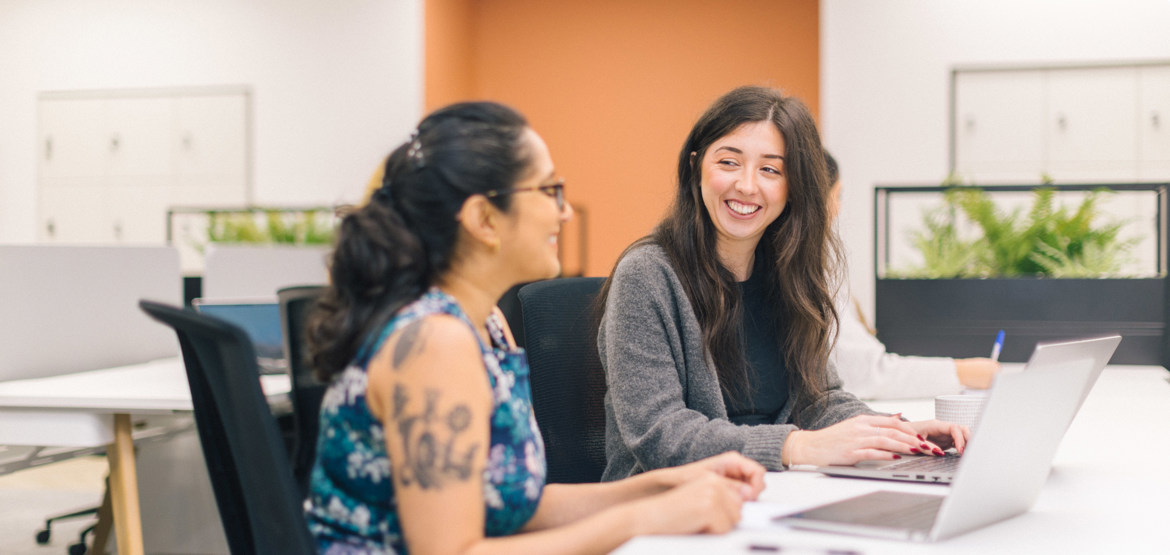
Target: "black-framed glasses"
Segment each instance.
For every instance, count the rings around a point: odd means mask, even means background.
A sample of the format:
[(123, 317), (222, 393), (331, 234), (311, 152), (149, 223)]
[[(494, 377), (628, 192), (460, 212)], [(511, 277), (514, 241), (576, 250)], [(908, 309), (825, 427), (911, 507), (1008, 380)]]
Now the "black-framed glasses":
[(533, 191), (539, 191), (555, 199), (556, 204), (559, 210), (563, 212), (565, 210), (564, 187), (565, 182), (564, 178), (559, 178), (554, 181), (531, 187), (510, 188), (504, 189), (494, 190), (483, 193), (484, 197), (491, 198), (520, 192)]

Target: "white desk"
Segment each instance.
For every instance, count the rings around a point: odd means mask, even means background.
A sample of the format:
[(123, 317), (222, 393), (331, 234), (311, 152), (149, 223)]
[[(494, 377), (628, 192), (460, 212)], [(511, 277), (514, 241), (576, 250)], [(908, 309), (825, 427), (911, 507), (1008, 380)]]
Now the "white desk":
[[(1034, 507), (1027, 513), (936, 544), (921, 544), (794, 530), (770, 522), (769, 517), (881, 489), (943, 493), (948, 486), (837, 478), (802, 472), (769, 473), (760, 502), (747, 505), (740, 528), (724, 536), (666, 536), (634, 538), (616, 552), (623, 554), (656, 554), (767, 553), (751, 546), (781, 546), (784, 553), (824, 553), (830, 550), (852, 550), (862, 553), (1170, 553), (1170, 400), (1170, 373), (1160, 367), (1118, 367), (1106, 369), (1067, 433), (1056, 456), (1053, 469)], [(914, 421), (934, 416), (932, 400), (870, 402), (874, 410), (900, 412)]]
[[(0, 382), (0, 445), (23, 445), (89, 447), (106, 445), (110, 469), (110, 493), (113, 506), (115, 531), (120, 553), (143, 553), (142, 531), (133, 443), (131, 416), (190, 413), (193, 409), (184, 366), (179, 357), (142, 364), (45, 378)], [(288, 376), (261, 376), (261, 384), (270, 402), (287, 403), (290, 385)]]

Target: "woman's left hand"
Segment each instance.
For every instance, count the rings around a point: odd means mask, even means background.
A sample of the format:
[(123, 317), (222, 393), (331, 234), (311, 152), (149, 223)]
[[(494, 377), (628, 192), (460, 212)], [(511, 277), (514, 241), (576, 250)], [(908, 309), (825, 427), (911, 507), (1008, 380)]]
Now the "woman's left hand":
[(949, 422), (934, 420), (911, 422), (910, 425), (915, 429), (919, 436), (944, 450), (953, 447), (962, 454), (971, 435), (970, 430), (965, 426)]

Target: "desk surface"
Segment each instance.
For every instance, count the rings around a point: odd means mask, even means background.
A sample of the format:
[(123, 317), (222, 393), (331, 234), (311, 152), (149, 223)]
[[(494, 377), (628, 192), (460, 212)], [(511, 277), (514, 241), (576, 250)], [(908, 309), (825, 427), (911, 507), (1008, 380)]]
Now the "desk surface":
[[(0, 445), (76, 446), (81, 447), (105, 445), (113, 440), (113, 414), (119, 413), (143, 416), (193, 411), (192, 403), (182, 359), (175, 357), (141, 364), (42, 378), (0, 382)], [(262, 387), (270, 403), (277, 407), (288, 404), (290, 381), (288, 375), (265, 375), (260, 377)]]
[[(1170, 511), (1170, 384), (1166, 370), (1159, 367), (1111, 366), (1102, 375), (1063, 440), (1047, 482), (1032, 510), (1016, 517), (936, 544), (919, 544), (795, 530), (770, 522), (770, 517), (881, 489), (935, 493), (945, 492), (948, 486), (837, 478), (806, 472), (769, 473), (759, 502), (747, 504), (739, 529), (723, 536), (663, 536), (635, 538), (617, 551), (624, 555), (647, 553), (706, 554), (710, 553), (751, 554), (768, 552), (751, 546), (780, 547), (784, 553), (825, 553), (831, 550), (852, 550), (862, 553), (1110, 553), (1165, 553), (1170, 547)], [(914, 420), (933, 416), (932, 400), (870, 402), (875, 410), (899, 412)]]
[[(181, 358), (167, 358), (146, 363), (44, 378), (0, 382), (0, 408), (35, 408), (72, 409), (95, 412), (146, 414), (193, 410), (186, 374)], [(288, 375), (262, 375), (261, 380), (262, 388), (272, 401), (279, 401), (281, 396), (287, 396), (290, 386)]]

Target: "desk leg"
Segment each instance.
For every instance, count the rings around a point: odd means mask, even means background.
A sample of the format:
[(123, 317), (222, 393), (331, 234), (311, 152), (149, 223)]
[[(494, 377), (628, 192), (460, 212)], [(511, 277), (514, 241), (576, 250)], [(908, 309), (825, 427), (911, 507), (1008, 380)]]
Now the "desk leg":
[(113, 521), (111, 496), (109, 482), (107, 479), (103, 500), (98, 513), (98, 521), (96, 525), (93, 537), (93, 543), (88, 552), (97, 555), (105, 555), (111, 529)]
[(107, 456), (110, 467), (109, 484), (113, 511), (115, 532), (119, 554), (132, 555), (142, 555), (144, 551), (135, 459), (130, 416), (126, 414), (115, 414), (115, 441), (108, 449)]

